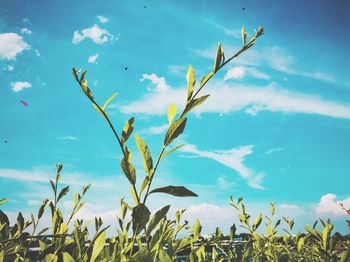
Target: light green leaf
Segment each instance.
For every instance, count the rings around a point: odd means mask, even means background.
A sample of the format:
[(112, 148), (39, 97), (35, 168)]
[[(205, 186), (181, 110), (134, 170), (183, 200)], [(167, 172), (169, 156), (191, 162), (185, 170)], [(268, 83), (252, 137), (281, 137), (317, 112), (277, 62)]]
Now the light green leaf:
[(188, 86), (187, 103), (189, 102), (192, 96), (194, 89), (196, 80), (195, 78), (195, 74), (192, 66), (191, 64), (188, 68), (187, 74), (186, 77)]
[(323, 246), (325, 250), (327, 249), (328, 241), (329, 235), (330, 237), (330, 226), (328, 225), (326, 225), (323, 230), (322, 238), (323, 242)]
[(222, 62), (223, 55), (221, 43), (218, 43), (217, 51), (215, 60), (214, 65), (214, 67), (213, 72), (216, 73), (220, 66)]
[(164, 142), (164, 145), (167, 146), (177, 138), (184, 130), (186, 124), (187, 118), (180, 118), (173, 122), (172, 122), (166, 134)]
[(168, 155), (169, 154), (186, 145), (184, 144), (180, 144), (182, 145), (179, 145), (167, 151), (162, 154), (161, 159)]
[(304, 245), (305, 241), (304, 237), (301, 237), (298, 242), (298, 246), (297, 249), (298, 247), (298, 252), (302, 252), (301, 251)]
[(149, 174), (151, 174), (153, 167), (153, 162), (150, 151), (147, 145), (146, 144), (138, 135), (134, 134), (134, 138), (137, 146), (141, 155), (143, 160), (143, 164), (145, 171)]
[(149, 176), (146, 176), (143, 181), (141, 185), (140, 192), (140, 196), (144, 190), (148, 185), (150, 181), (150, 180)]
[(177, 109), (175, 103), (172, 102), (169, 107), (168, 110), (167, 115), (169, 123), (170, 124), (172, 123), (177, 111)]
[(47, 254), (45, 257), (45, 261), (48, 262), (57, 262), (58, 260), (58, 256), (54, 254)]
[(201, 79), (200, 86), (200, 88), (202, 88), (214, 74), (213, 70), (212, 72), (209, 73)]
[(169, 255), (164, 249), (160, 249), (159, 252), (159, 261), (166, 262), (171, 262), (173, 261), (171, 257)]
[(183, 186), (171, 186), (170, 184), (170, 186), (159, 188), (153, 190), (149, 193), (164, 193), (169, 194), (174, 196), (183, 197), (195, 197), (199, 196), (195, 193), (189, 190)]
[(171, 205), (167, 205), (159, 210), (155, 213), (150, 221), (148, 226), (147, 229), (146, 234), (149, 235), (156, 227), (159, 223), (166, 215), (169, 210), (170, 206)]
[(349, 249), (345, 250), (344, 250), (341, 256), (340, 261), (340, 262), (344, 262), (348, 260), (345, 259), (347, 259), (349, 251)]
[(103, 233), (101, 233), (95, 241), (94, 244), (93, 248), (90, 262), (94, 262), (99, 255), (103, 249), (105, 244), (106, 236), (106, 231), (103, 231)]
[(196, 107), (203, 103), (210, 95), (208, 94), (209, 95), (205, 95), (201, 97), (197, 98), (193, 100), (189, 103), (186, 105), (183, 115), (185, 115), (195, 108)]
[(81, 81), (81, 87), (83, 91), (86, 95), (87, 96), (91, 99), (93, 99), (92, 93), (90, 89), (89, 89), (87, 84), (87, 80), (83, 79), (85, 80)]
[(253, 228), (254, 232), (260, 225), (262, 220), (262, 214), (260, 213), (256, 218), (254, 224), (253, 223)]
[(121, 143), (123, 144), (127, 141), (134, 129), (134, 117), (131, 118), (126, 122), (122, 132), (121, 139)]
[(62, 253), (63, 257), (63, 262), (74, 262), (75, 261), (72, 256), (68, 253), (66, 252), (64, 252)]
[(7, 202), (8, 200), (8, 198), (4, 198), (0, 200), (0, 205), (1, 205)]
[(194, 239), (198, 239), (199, 235), (200, 236), (202, 228), (202, 226), (198, 218), (193, 226), (193, 229)]
[(113, 93), (106, 101), (102, 109), (105, 110), (110, 102), (118, 95), (117, 93)]
[(243, 25), (242, 30), (242, 36), (243, 46), (247, 45), (246, 44), (247, 35), (245, 27)]

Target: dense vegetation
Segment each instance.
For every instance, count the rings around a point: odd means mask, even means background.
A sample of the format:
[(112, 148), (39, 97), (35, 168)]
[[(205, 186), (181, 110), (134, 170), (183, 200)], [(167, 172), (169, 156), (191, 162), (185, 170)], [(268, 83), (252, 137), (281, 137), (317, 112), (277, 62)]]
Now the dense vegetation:
[[(224, 236), (219, 228), (208, 238), (202, 238), (201, 233), (202, 226), (198, 220), (191, 226), (180, 218), (186, 210), (178, 210), (174, 219), (167, 217), (170, 205), (165, 206), (152, 215), (147, 206), (150, 194), (163, 193), (179, 197), (196, 197), (195, 193), (183, 186), (175, 186), (171, 185), (153, 189), (152, 182), (161, 160), (183, 145), (177, 145), (169, 148), (185, 128), (188, 113), (207, 99), (209, 95), (198, 96), (206, 83), (225, 65), (253, 46), (255, 42), (263, 33), (263, 28), (259, 28), (248, 42), (246, 30), (242, 29), (243, 47), (234, 55), (226, 60), (221, 44), (219, 43), (213, 69), (210, 73), (203, 77), (196, 90), (196, 80), (193, 68), (189, 66), (187, 76), (188, 90), (183, 111), (178, 113), (175, 103), (170, 105), (167, 113), (169, 124), (160, 152), (154, 162), (147, 144), (134, 133), (134, 139), (142, 157), (145, 175), (138, 190), (136, 183), (136, 171), (132, 161), (132, 154), (127, 145), (134, 128), (134, 118), (129, 118), (119, 136), (106, 111), (108, 104), (116, 97), (114, 93), (101, 107), (95, 100), (86, 80), (86, 71), (80, 74), (80, 70), (73, 68), (73, 76), (95, 108), (105, 119), (119, 143), (122, 152), (121, 169), (130, 183), (134, 204), (131, 205), (121, 198), (121, 216), (117, 218), (119, 226), (116, 237), (106, 238), (106, 231), (109, 227), (104, 225), (100, 217), (94, 220), (95, 231), (92, 235), (87, 228), (91, 222), (75, 218), (75, 214), (85, 205), (83, 199), (91, 185), (84, 186), (81, 193), (74, 193), (73, 206), (71, 213), (64, 217), (60, 209), (60, 203), (69, 191), (69, 186), (61, 188), (59, 183), (63, 166), (58, 163), (56, 178), (50, 181), (53, 193), (53, 200), (45, 199), (35, 215), (31, 214), (29, 221), (19, 212), (15, 225), (11, 225), (7, 215), (0, 210), (0, 261), (148, 261), (343, 261), (349, 261), (350, 237), (332, 233), (333, 227), (332, 222), (320, 220), (321, 228), (317, 229), (317, 222), (312, 227), (305, 226), (306, 233), (291, 234), (295, 222), (287, 217), (281, 219), (275, 218), (275, 204), (271, 202), (271, 216), (259, 214), (252, 222), (241, 197), (236, 200), (230, 197), (230, 204), (237, 212), (241, 227), (245, 228), (248, 233), (237, 235), (235, 223), (231, 226), (229, 236)], [(53, 222), (50, 227), (44, 228), (37, 232), (39, 223), (48, 208)], [(281, 237), (276, 232), (285, 223), (285, 234)], [(266, 228), (266, 233), (256, 231), (264, 221)], [(0, 200), (0, 205), (7, 203), (7, 198)], [(350, 210), (342, 208), (350, 215)], [(185, 237), (178, 237), (180, 232)], [(350, 221), (347, 222), (350, 229)], [(131, 218), (127, 219), (129, 213)]]

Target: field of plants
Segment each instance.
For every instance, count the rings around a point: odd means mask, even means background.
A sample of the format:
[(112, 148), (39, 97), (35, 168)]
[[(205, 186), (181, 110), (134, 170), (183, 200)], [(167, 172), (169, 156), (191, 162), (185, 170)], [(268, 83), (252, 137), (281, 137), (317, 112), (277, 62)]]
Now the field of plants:
[[(181, 217), (186, 210), (178, 210), (174, 218), (168, 216), (170, 205), (164, 206), (152, 215), (148, 207), (150, 194), (168, 194), (178, 197), (197, 197), (196, 193), (183, 186), (166, 185), (159, 188), (153, 188), (152, 183), (162, 159), (168, 156), (182, 146), (174, 143), (185, 130), (189, 112), (203, 103), (211, 94), (202, 95), (205, 85), (224, 66), (255, 45), (256, 40), (263, 35), (263, 28), (259, 27), (251, 38), (247, 37), (246, 29), (242, 27), (242, 47), (237, 53), (226, 59), (221, 43), (219, 43), (212, 71), (203, 77), (198, 84), (192, 65), (188, 67), (187, 78), (188, 90), (185, 96), (186, 106), (182, 112), (178, 112), (175, 103), (170, 104), (167, 114), (169, 125), (164, 137), (160, 151), (157, 157), (152, 156), (147, 145), (141, 137), (133, 133), (134, 129), (134, 117), (129, 118), (121, 132), (117, 131), (107, 112), (108, 105), (116, 97), (115, 93), (102, 105), (95, 100), (86, 80), (87, 71), (82, 72), (74, 67), (72, 71), (74, 78), (93, 106), (107, 122), (119, 145), (122, 153), (120, 164), (122, 171), (129, 182), (134, 203), (127, 203), (123, 198), (120, 202), (121, 216), (117, 218), (119, 227), (115, 236), (107, 238), (106, 234), (110, 226), (104, 224), (101, 218), (96, 217), (94, 221), (86, 221), (74, 217), (85, 204), (84, 198), (91, 185), (84, 185), (80, 193), (74, 193), (73, 208), (68, 216), (62, 214), (61, 207), (62, 201), (70, 190), (69, 186), (61, 187), (60, 183), (61, 177), (64, 173), (62, 164), (57, 164), (57, 173), (54, 179), (50, 180), (53, 195), (52, 199), (45, 199), (37, 212), (28, 218), (19, 213), (16, 221), (10, 221), (7, 215), (0, 209), (0, 261), (124, 261), (342, 261), (350, 261), (350, 235), (345, 236), (334, 234), (332, 221), (319, 220), (310, 226), (306, 225), (304, 233), (293, 231), (294, 221), (287, 217), (279, 218), (275, 216), (275, 204), (271, 203), (270, 214), (260, 214), (256, 217), (252, 217), (247, 213), (243, 198), (231, 197), (229, 201), (233, 212), (237, 213), (240, 224), (231, 226), (229, 235), (224, 235), (219, 227), (209, 238), (201, 236), (202, 226), (199, 218), (192, 226)], [(145, 176), (136, 175), (136, 170), (132, 160), (132, 153), (128, 146), (132, 133), (143, 162)], [(49, 213), (52, 225), (40, 225), (44, 213)], [(0, 206), (5, 206), (8, 199), (4, 197), (0, 202)], [(143, 179), (139, 189), (136, 183), (136, 179)], [(96, 228), (93, 232), (89, 231), (91, 224)], [(264, 224), (267, 231), (258, 230)], [(237, 234), (243, 227), (246, 233)], [(342, 207), (350, 217), (350, 210)], [(281, 227), (285, 233), (280, 235)], [(350, 221), (347, 222), (350, 230)]]

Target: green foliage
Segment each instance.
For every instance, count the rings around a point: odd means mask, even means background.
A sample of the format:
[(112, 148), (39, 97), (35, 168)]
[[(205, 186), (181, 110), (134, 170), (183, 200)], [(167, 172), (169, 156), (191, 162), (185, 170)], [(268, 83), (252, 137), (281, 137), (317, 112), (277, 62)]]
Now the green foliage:
[[(319, 220), (323, 228), (305, 226), (306, 234), (298, 232), (293, 234), (294, 221), (286, 217), (281, 220), (275, 218), (276, 203), (271, 203), (271, 217), (260, 214), (253, 219), (247, 212), (242, 197), (236, 201), (230, 196), (230, 205), (236, 210), (240, 226), (249, 233), (241, 234), (242, 240), (237, 242), (237, 228), (235, 224), (231, 226), (229, 236), (224, 236), (219, 227), (211, 237), (204, 239), (201, 234), (202, 226), (198, 219), (191, 228), (186, 220), (182, 222), (181, 218), (185, 210), (176, 210), (175, 219), (169, 219), (167, 215), (170, 209), (170, 205), (165, 206), (152, 215), (146, 204), (150, 194), (163, 193), (179, 197), (197, 197), (197, 194), (183, 186), (168, 186), (152, 189), (152, 183), (158, 167), (163, 158), (184, 145), (175, 145), (172, 149), (167, 148), (184, 132), (188, 119), (187, 114), (210, 98), (209, 94), (198, 96), (204, 86), (221, 68), (254, 45), (256, 39), (263, 34), (263, 28), (259, 27), (254, 36), (248, 42), (246, 29), (242, 27), (243, 46), (236, 54), (226, 60), (221, 43), (218, 44), (213, 70), (204, 76), (196, 89), (196, 79), (193, 67), (189, 66), (187, 74), (187, 93), (183, 111), (178, 113), (175, 103), (170, 104), (167, 114), (169, 126), (165, 133), (163, 143), (157, 158), (153, 158), (148, 146), (142, 138), (134, 134), (135, 142), (142, 158), (145, 172), (140, 188), (136, 187), (136, 170), (132, 163), (132, 153), (126, 145), (134, 129), (134, 117), (129, 118), (119, 136), (106, 111), (109, 104), (118, 94), (114, 93), (101, 107), (95, 100), (86, 80), (87, 70), (80, 74), (80, 70), (73, 68), (73, 76), (93, 106), (105, 118), (119, 145), (122, 153), (121, 168), (131, 186), (131, 192), (135, 205), (130, 205), (122, 198), (120, 202), (121, 216), (116, 218), (119, 226), (116, 230), (117, 235), (110, 238), (106, 237), (108, 226), (104, 226), (101, 218), (94, 218), (95, 233), (91, 235), (87, 227), (93, 222), (75, 218), (76, 213), (85, 205), (83, 198), (91, 186), (84, 186), (81, 193), (73, 193), (73, 207), (66, 221), (59, 207), (63, 198), (67, 197), (69, 186), (60, 189), (59, 183), (63, 166), (58, 163), (56, 178), (50, 181), (53, 194), (52, 200), (45, 199), (39, 209), (36, 217), (31, 213), (29, 221), (20, 213), (12, 226), (7, 215), (0, 210), (0, 261), (133, 261), (343, 261), (349, 261), (350, 239), (332, 234), (333, 226), (330, 221)], [(39, 223), (45, 213), (49, 206), (52, 227), (37, 232)], [(282, 229), (286, 232), (282, 237), (278, 235), (282, 220), (287, 227)], [(0, 199), (0, 205), (6, 204), (7, 198)], [(265, 225), (266, 232), (262, 232), (261, 225)], [(350, 216), (350, 210), (342, 207)], [(180, 233), (185, 236), (179, 238)], [(75, 223), (70, 227), (70, 222)], [(52, 234), (47, 234), (49, 229)], [(37, 247), (37, 251), (32, 250)]]

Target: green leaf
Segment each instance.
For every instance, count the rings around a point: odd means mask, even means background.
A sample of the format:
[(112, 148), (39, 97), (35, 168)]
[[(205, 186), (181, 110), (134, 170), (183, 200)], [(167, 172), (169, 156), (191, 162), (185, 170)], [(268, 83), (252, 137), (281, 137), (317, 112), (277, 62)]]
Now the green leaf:
[(45, 257), (45, 261), (53, 262), (57, 262), (58, 260), (58, 256), (54, 254), (49, 253), (51, 254), (47, 254)]
[(209, 73), (201, 79), (200, 86), (199, 88), (202, 88), (207, 82), (214, 74), (213, 70), (212, 72)]
[(123, 144), (127, 141), (134, 129), (134, 117), (131, 118), (126, 122), (122, 132), (121, 139), (121, 143)]
[(242, 30), (242, 36), (243, 46), (247, 45), (246, 44), (247, 35), (245, 27), (243, 25)]
[(172, 122), (165, 136), (164, 142), (164, 146), (167, 146), (176, 139), (179, 135), (183, 133), (184, 129), (186, 124), (187, 118), (180, 118), (173, 122)]
[(171, 257), (169, 255), (164, 249), (160, 249), (159, 252), (159, 261), (166, 262), (171, 262), (173, 261)]
[(199, 196), (195, 193), (189, 190), (183, 186), (174, 186), (170, 185), (170, 186), (159, 188), (153, 190), (149, 193), (164, 193), (169, 194), (174, 196), (183, 197), (195, 197)]
[(140, 204), (135, 207), (134, 207), (131, 215), (132, 217), (132, 225), (133, 231), (136, 235), (140, 233), (149, 221), (150, 215), (151, 214), (148, 208), (143, 204)]
[(260, 213), (256, 218), (254, 224), (253, 223), (253, 228), (254, 232), (260, 225), (262, 220), (262, 214)]
[(330, 229), (331, 229), (329, 225), (326, 225), (323, 230), (322, 238), (323, 242), (323, 246), (325, 250), (327, 249), (328, 239), (330, 235)]
[(7, 202), (8, 200), (8, 198), (4, 198), (0, 200), (0, 205), (1, 205)]
[(168, 110), (167, 115), (169, 123), (170, 124), (172, 123), (177, 111), (177, 109), (175, 103), (172, 102), (169, 107)]
[(345, 262), (347, 258), (349, 251), (349, 249), (345, 250), (344, 250), (341, 256), (340, 261), (341, 262)]
[(275, 212), (275, 208), (276, 204), (272, 202), (270, 203), (271, 207), (271, 215), (274, 216)]
[(150, 151), (147, 145), (146, 144), (138, 135), (134, 134), (134, 138), (137, 146), (141, 155), (143, 160), (143, 164), (145, 171), (150, 175), (153, 167), (153, 162)]
[(124, 156), (121, 161), (121, 166), (124, 173), (131, 184), (134, 185), (136, 182), (136, 171), (133, 165), (129, 162), (128, 161)]
[(146, 234), (149, 235), (155, 228), (159, 223), (166, 215), (169, 210), (170, 206), (171, 205), (167, 205), (159, 210), (155, 213), (150, 221), (148, 226), (147, 229)]
[(214, 67), (213, 72), (216, 73), (220, 66), (222, 62), (223, 54), (221, 43), (218, 43), (217, 51), (215, 60), (214, 65)]
[(106, 231), (103, 232), (103, 233), (99, 235), (97, 239), (95, 240), (93, 248), (90, 262), (94, 262), (99, 255), (103, 249), (105, 244), (106, 236)]
[(141, 185), (140, 192), (140, 196), (144, 190), (148, 185), (150, 181), (150, 180), (149, 176), (146, 176), (143, 181)]
[(194, 239), (198, 239), (199, 235), (200, 236), (202, 228), (202, 226), (198, 218), (193, 226), (193, 229)]
[(66, 252), (64, 252), (62, 253), (63, 257), (63, 261), (66, 262), (74, 262), (75, 261), (72, 256), (68, 253)]
[(304, 237), (301, 237), (298, 242), (298, 246), (297, 249), (298, 247), (298, 252), (302, 252), (301, 251), (304, 245), (305, 241)]
[(69, 186), (65, 187), (60, 191), (60, 192), (57, 199), (57, 202), (64, 196), (69, 192)]
[(209, 95), (205, 95), (200, 97), (193, 100), (189, 103), (186, 105), (183, 115), (185, 115), (195, 108), (196, 107), (203, 103), (210, 95), (208, 94)]
[(184, 144), (180, 144), (182, 145), (179, 145), (175, 147), (174, 148), (167, 151), (162, 154), (161, 159), (168, 155), (169, 154), (186, 145)]
[(192, 97), (192, 96), (194, 89), (196, 80), (195, 78), (195, 74), (192, 66), (191, 64), (188, 68), (188, 69), (186, 77), (188, 86), (187, 103), (189, 102)]
[(106, 101), (104, 104), (104, 105), (102, 109), (105, 110), (110, 102), (118, 95), (117, 93), (113, 93)]

